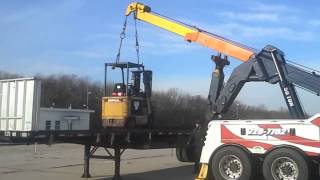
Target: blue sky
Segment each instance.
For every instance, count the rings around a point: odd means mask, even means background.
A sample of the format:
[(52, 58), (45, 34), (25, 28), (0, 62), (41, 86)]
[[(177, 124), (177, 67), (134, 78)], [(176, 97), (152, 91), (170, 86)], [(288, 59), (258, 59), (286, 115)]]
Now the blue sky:
[[(0, 11), (0, 70), (17, 73), (21, 73), (28, 76), (38, 73), (46, 74), (59, 73), (73, 73), (99, 81), (103, 80), (103, 62), (114, 62), (119, 42), (119, 34), (121, 30), (126, 6), (132, 1), (126, 0), (119, 1), (93, 0), (61, 0), (49, 1), (31, 0), (25, 1), (12, 0), (1, 2)], [(220, 0), (185, 1), (179, 0), (169, 2), (146, 0), (142, 2), (150, 6), (156, 12), (185, 22), (255, 48), (260, 49), (269, 44), (276, 46), (286, 53), (286, 58), (316, 69), (320, 69), (320, 1), (292, 1), (288, 0), (278, 1), (262, 1), (244, 0), (240, 1)], [(154, 85), (156, 89), (164, 90), (173, 87), (181, 89), (194, 95), (207, 95), (213, 65), (209, 57), (217, 53), (199, 45), (185, 42), (180, 37), (143, 22), (138, 22), (141, 50), (141, 59), (148, 68), (154, 70)], [(246, 103), (255, 105), (264, 104), (273, 109), (284, 106), (284, 102), (277, 86), (261, 83), (247, 85), (241, 93), (239, 99)], [(131, 16), (129, 19), (122, 59), (135, 61), (133, 20)], [(308, 93), (300, 92), (306, 111), (311, 113), (320, 112), (316, 102), (320, 99)], [(231, 60), (232, 65), (227, 68), (227, 75), (240, 63), (235, 60)]]

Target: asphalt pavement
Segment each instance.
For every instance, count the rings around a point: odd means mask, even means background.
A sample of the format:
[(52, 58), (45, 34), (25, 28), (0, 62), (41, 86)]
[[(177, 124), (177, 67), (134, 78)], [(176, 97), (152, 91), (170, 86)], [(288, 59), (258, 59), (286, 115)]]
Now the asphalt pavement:
[[(87, 178), (81, 178), (83, 171), (83, 146), (71, 144), (56, 144), (51, 146), (43, 145), (22, 145), (12, 146), (0, 145), (0, 180), (15, 180), (19, 179), (30, 180), (41, 179), (50, 180), (63, 179), (74, 180)], [(173, 149), (164, 149), (160, 150), (126, 150), (123, 155), (121, 161), (121, 171), (122, 179), (125, 180), (182, 180), (194, 179), (193, 165), (189, 163), (182, 163), (177, 160)], [(90, 161), (90, 173), (92, 177), (87, 179), (102, 180), (112, 180), (114, 169), (114, 162), (111, 160), (106, 160), (94, 159)], [(97, 150), (97, 155), (105, 155), (106, 152), (102, 149)]]

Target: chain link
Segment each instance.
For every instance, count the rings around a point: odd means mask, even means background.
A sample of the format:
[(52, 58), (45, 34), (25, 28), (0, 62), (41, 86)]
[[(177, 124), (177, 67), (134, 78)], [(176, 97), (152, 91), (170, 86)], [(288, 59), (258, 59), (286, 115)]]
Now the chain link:
[(125, 20), (123, 25), (122, 32), (120, 34), (120, 43), (118, 51), (116, 58), (116, 63), (119, 63), (120, 59), (122, 44), (124, 39), (126, 35), (125, 34), (127, 23), (127, 17), (126, 15)]
[(135, 31), (135, 38), (136, 42), (135, 46), (137, 58), (137, 63), (140, 64), (140, 57), (139, 48), (138, 33), (137, 24), (136, 11), (134, 14)]
[[(125, 20), (123, 25), (122, 32), (120, 34), (120, 43), (118, 51), (116, 58), (116, 63), (119, 63), (121, 54), (121, 52), (123, 41), (124, 40), (126, 36), (125, 31), (126, 33), (127, 21), (127, 17), (126, 15)], [(137, 22), (136, 13), (134, 13), (134, 17), (135, 31), (135, 47), (137, 58), (137, 64), (140, 64), (140, 56), (139, 39), (138, 35)]]

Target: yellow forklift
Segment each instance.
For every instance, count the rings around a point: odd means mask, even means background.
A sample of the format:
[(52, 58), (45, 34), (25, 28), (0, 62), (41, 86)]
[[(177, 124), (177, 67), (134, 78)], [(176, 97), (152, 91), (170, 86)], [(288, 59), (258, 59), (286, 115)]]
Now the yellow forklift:
[[(152, 71), (144, 69), (144, 65), (130, 62), (118, 62), (114, 63), (105, 63), (105, 95), (102, 100), (102, 124), (104, 128), (118, 127), (122, 128), (126, 128), (145, 127), (151, 124), (152, 120), (152, 110), (151, 103), (150, 99), (152, 91)], [(107, 87), (108, 75), (109, 69), (114, 72), (120, 73), (121, 77), (120, 82), (114, 83), (114, 88), (111, 94), (107, 96)], [(110, 76), (114, 79), (114, 76)], [(143, 82), (140, 82), (142, 78)]]

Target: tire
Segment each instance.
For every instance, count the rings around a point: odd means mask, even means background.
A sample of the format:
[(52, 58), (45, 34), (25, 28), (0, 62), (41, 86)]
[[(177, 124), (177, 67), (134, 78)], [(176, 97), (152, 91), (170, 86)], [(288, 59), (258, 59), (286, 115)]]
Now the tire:
[(183, 162), (182, 160), (184, 159), (182, 159), (181, 148), (176, 148), (176, 156), (178, 160), (178, 161)]
[(213, 176), (213, 179), (218, 180), (249, 180), (251, 177), (252, 171), (252, 167), (251, 162), (249, 156), (245, 151), (238, 147), (232, 146), (228, 146), (220, 149), (215, 153), (210, 162), (209, 170), (210, 176)]
[(253, 169), (251, 177), (252, 180), (260, 180), (261, 178), (262, 177), (263, 177), (262, 169), (262, 165), (263, 163), (261, 159), (258, 158), (260, 157), (251, 157), (251, 159), (250, 157)]
[(308, 179), (314, 180), (318, 180), (320, 179), (319, 176), (319, 164), (311, 161), (309, 163), (309, 170), (310, 174), (309, 176), (310, 178)]
[(309, 169), (309, 165), (306, 159), (302, 154), (295, 150), (290, 148), (281, 148), (273, 151), (268, 154), (264, 160), (263, 167), (263, 174), (265, 179), (270, 180), (292, 179), (299, 180), (308, 180), (310, 176)]
[(176, 148), (176, 155), (177, 159), (181, 162), (191, 162), (188, 155), (187, 149), (185, 147), (183, 148), (179, 147), (181, 148)]
[(194, 163), (194, 173), (197, 175), (200, 171), (200, 163), (201, 162), (197, 161), (195, 162)]

